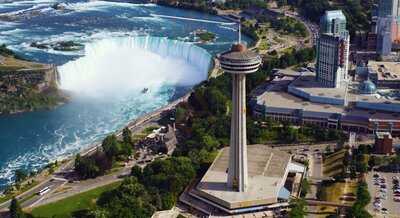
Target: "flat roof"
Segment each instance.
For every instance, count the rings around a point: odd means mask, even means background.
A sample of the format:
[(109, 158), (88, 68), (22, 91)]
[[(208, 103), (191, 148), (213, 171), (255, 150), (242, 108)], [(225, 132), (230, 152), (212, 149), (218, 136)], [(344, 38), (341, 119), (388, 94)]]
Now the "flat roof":
[(391, 104), (400, 104), (400, 97), (390, 97), (387, 95), (382, 93), (382, 91), (378, 91), (376, 94), (361, 94), (349, 92), (348, 96), (348, 100), (351, 102), (367, 102), (372, 103)]
[(323, 85), (317, 81), (316, 80), (315, 73), (310, 72), (306, 72), (292, 83), (291, 85), (313, 96), (317, 96), (333, 98), (338, 99), (345, 99), (346, 96), (347, 84), (342, 84), (342, 88), (330, 88)]
[(270, 204), (277, 202), (278, 194), (280, 190), (283, 186), (285, 181), (289, 163), (291, 162), (291, 155), (285, 152), (277, 150), (266, 145), (249, 145), (247, 149), (248, 155), (248, 186), (246, 192), (236, 192), (227, 187), (227, 171), (229, 163), (229, 147), (223, 148), (211, 166), (198, 184), (196, 188), (201, 196), (210, 200), (227, 208), (232, 209)]
[[(316, 82), (314, 73), (306, 72), (302, 76), (297, 77), (292, 74), (287, 75), (284, 73), (279, 77), (268, 83), (263, 84), (255, 88), (251, 94), (252, 98), (257, 101), (257, 105), (266, 106), (269, 112), (284, 113), (290, 113), (297, 109), (303, 110), (304, 115), (316, 116), (321, 117), (325, 117), (331, 114), (341, 114), (348, 117), (344, 119), (354, 119), (359, 120), (372, 119), (399, 120), (399, 115), (393, 112), (383, 112), (374, 110), (360, 109), (353, 106), (347, 106), (322, 103), (316, 103), (296, 96), (287, 92), (288, 84), (295, 84), (297, 89), (301, 88), (305, 92), (317, 93), (322, 92), (325, 97), (333, 96), (334, 98), (336, 93), (342, 93), (347, 91), (347, 98), (348, 102), (360, 102), (384, 104), (400, 104), (400, 98), (390, 94), (383, 94), (386, 93), (391, 93), (397, 90), (378, 90), (377, 94), (366, 95), (358, 93), (358, 83), (353, 81), (348, 85), (346, 89), (326, 88), (321, 86)], [(303, 77), (307, 79), (302, 79)]]
[(378, 79), (379, 80), (387, 81), (391, 81), (395, 80), (396, 81), (400, 81), (400, 62), (385, 62), (369, 61), (368, 63), (368, 67), (376, 73), (377, 73)]
[(325, 16), (327, 16), (327, 18), (334, 19), (339, 18), (345, 20), (346, 20), (346, 18), (342, 11), (343, 10), (328, 10), (330, 11), (325, 11)]
[(316, 103), (311, 102), (287, 93), (283, 91), (272, 91), (266, 92), (258, 99), (258, 104), (264, 105), (268, 108), (272, 108), (278, 112), (287, 109), (301, 109), (306, 112), (323, 113), (332, 113), (341, 114), (349, 117), (369, 119), (374, 120), (374, 119), (381, 120), (379, 119), (392, 120), (399, 120), (400, 118), (396, 113), (367, 110), (355, 108), (345, 108), (344, 106)]
[(382, 139), (386, 136), (388, 136), (389, 139), (392, 139), (392, 135), (388, 132), (376, 132), (375, 134), (377, 138)]
[(263, 95), (259, 100), (258, 98), (258, 103), (264, 104), (268, 107), (280, 107), (294, 109), (302, 109), (306, 111), (324, 112), (337, 113), (343, 113), (343, 107), (338, 105), (323, 104), (319, 103), (314, 103), (303, 99), (282, 91), (269, 91)]

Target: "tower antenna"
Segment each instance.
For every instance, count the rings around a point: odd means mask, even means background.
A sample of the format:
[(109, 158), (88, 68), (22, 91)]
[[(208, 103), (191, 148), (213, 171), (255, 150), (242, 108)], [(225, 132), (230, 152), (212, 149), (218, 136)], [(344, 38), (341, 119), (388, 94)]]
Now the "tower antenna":
[(241, 23), (239, 20), (238, 25), (238, 43), (241, 44)]

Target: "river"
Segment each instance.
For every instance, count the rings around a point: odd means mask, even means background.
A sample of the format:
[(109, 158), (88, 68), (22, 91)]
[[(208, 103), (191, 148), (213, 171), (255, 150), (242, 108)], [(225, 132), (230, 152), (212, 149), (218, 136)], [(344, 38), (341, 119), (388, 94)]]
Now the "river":
[[(185, 93), (194, 85), (206, 79), (211, 56), (227, 49), (236, 38), (235, 27), (220, 24), (199, 22), (192, 20), (179, 20), (155, 15), (178, 16), (226, 22), (223, 18), (197, 12), (159, 6), (152, 4), (138, 4), (97, 1), (85, 1), (77, 0), (64, 2), (47, 0), (35, 0), (0, 3), (0, 16), (6, 16), (18, 19), (0, 23), (0, 43), (4, 43), (28, 59), (57, 65), (60, 72), (60, 87), (72, 93), (72, 101), (53, 110), (47, 110), (11, 115), (0, 116), (0, 188), (12, 182), (15, 169), (37, 170), (49, 163), (75, 154), (106, 135), (121, 128), (131, 120), (162, 107)], [(40, 49), (31, 47), (32, 42), (52, 44), (70, 40), (84, 44), (84, 49), (76, 51), (59, 51), (52, 49)], [(216, 40), (210, 43), (196, 44), (191, 33), (197, 29), (206, 29), (216, 34)], [(62, 4), (58, 11), (52, 7), (57, 2)], [(150, 89), (147, 93), (141, 93), (144, 88)]]

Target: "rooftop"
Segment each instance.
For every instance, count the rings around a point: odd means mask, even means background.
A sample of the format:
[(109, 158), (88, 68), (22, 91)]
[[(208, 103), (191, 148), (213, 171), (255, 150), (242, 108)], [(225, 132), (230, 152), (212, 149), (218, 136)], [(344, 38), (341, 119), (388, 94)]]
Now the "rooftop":
[(329, 88), (319, 83), (315, 78), (315, 73), (307, 72), (293, 82), (291, 85), (311, 95), (312, 96), (317, 96), (330, 98), (339, 99), (345, 99), (347, 91), (346, 84), (341, 85), (344, 88)]
[[(398, 113), (385, 112), (375, 111), (353, 108), (347, 108), (343, 106), (318, 103), (314, 103), (292, 95), (286, 92), (282, 91), (271, 91), (263, 93), (258, 99), (258, 104), (264, 105), (269, 108), (269, 111), (276, 110), (283, 112), (283, 109), (287, 109), (294, 110), (299, 109), (309, 113), (322, 114), (326, 114), (327, 117), (331, 114), (341, 114), (350, 118), (365, 119), (378, 120), (382, 119), (387, 120), (397, 120), (400, 118)], [(367, 97), (372, 97), (370, 96), (364, 96)]]
[(230, 50), (226, 52), (222, 53), (220, 57), (221, 61), (227, 59), (230, 61), (252, 61), (257, 60), (261, 61), (260, 55), (251, 50), (249, 50), (242, 44), (234, 44)]
[(383, 62), (369, 61), (368, 66), (370, 69), (376, 73), (377, 73), (378, 79), (379, 80), (400, 80), (400, 62)]
[(319, 103), (314, 103), (295, 96), (290, 94), (286, 92), (278, 91), (271, 91), (266, 93), (259, 99), (258, 98), (258, 103), (264, 104), (268, 107), (284, 108), (293, 109), (301, 109), (305, 111), (323, 112), (336, 113), (343, 113), (343, 107), (338, 105), (323, 104)]
[(385, 138), (386, 135), (389, 139), (392, 139), (392, 135), (388, 132), (376, 132), (375, 134), (377, 138), (381, 139)]
[(246, 192), (238, 192), (230, 190), (227, 186), (227, 171), (229, 163), (229, 146), (221, 150), (218, 156), (197, 186), (200, 195), (217, 203), (227, 208), (231, 209), (276, 203), (279, 192), (283, 186), (286, 179), (286, 175), (291, 158), (291, 155), (285, 152), (277, 150), (265, 145), (249, 145), (248, 148), (248, 162), (248, 186)]
[(374, 94), (367, 94), (369, 95), (360, 94), (349, 92), (348, 96), (348, 100), (351, 101), (357, 102), (359, 101), (371, 103), (393, 104), (400, 104), (400, 94), (398, 91), (394, 90), (379, 90)]
[(345, 15), (343, 14), (342, 10), (332, 10), (328, 11), (325, 11), (324, 17), (325, 15), (327, 18), (334, 19), (340, 18), (341, 19), (346, 19)]

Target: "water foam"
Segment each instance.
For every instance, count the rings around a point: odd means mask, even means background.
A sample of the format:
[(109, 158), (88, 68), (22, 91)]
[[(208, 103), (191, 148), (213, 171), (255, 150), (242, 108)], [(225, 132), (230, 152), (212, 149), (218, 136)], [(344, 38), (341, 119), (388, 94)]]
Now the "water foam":
[(84, 2), (70, 3), (66, 4), (66, 8), (70, 10), (81, 12), (82, 11), (98, 11), (105, 10), (110, 7), (114, 7), (116, 6), (121, 7), (132, 8), (136, 9), (140, 7), (154, 7), (157, 5), (153, 4), (136, 4), (120, 2), (104, 1), (87, 1), (89, 2)]
[(61, 84), (61, 88), (85, 95), (94, 96), (125, 96), (124, 93), (134, 92), (145, 88), (158, 89), (164, 85), (171, 86), (192, 86), (206, 79), (210, 64), (211, 56), (207, 51), (193, 44), (183, 42), (160, 37), (142, 36), (136, 37), (118, 37), (109, 39), (105, 39), (87, 44), (85, 47), (85, 56), (69, 62), (59, 68)]

